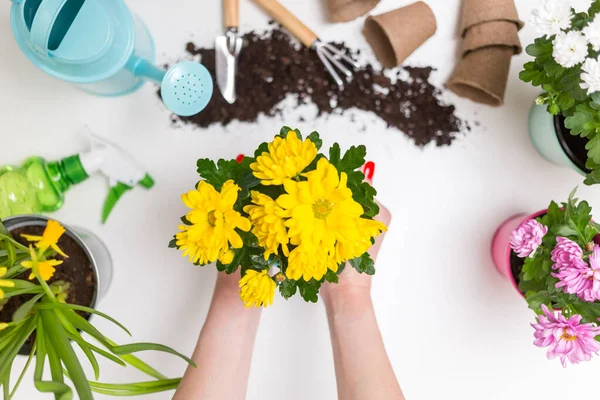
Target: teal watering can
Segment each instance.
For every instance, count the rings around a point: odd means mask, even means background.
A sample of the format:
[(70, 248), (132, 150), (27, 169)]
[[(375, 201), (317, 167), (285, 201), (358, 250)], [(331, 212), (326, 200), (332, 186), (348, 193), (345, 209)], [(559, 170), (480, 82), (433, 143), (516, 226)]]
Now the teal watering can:
[(136, 91), (147, 79), (160, 84), (162, 98), (166, 106), (177, 115), (186, 116), (197, 114), (207, 106), (213, 93), (213, 83), (210, 73), (202, 64), (190, 61), (180, 62), (166, 71), (154, 65), (155, 53), (153, 40), (147, 28), (140, 19), (132, 15), (123, 0), (12, 0), (11, 23), (13, 34), (20, 48), (35, 65), (50, 75), (62, 80), (75, 84), (88, 93), (105, 96), (120, 96)]

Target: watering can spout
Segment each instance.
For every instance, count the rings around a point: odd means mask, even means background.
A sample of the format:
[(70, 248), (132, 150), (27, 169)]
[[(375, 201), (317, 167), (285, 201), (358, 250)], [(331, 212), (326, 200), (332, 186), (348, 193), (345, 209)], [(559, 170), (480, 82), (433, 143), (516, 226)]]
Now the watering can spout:
[(161, 84), (165, 76), (166, 72), (149, 61), (134, 54), (129, 58), (126, 64), (125, 68), (136, 76), (141, 77), (147, 78), (157, 83)]

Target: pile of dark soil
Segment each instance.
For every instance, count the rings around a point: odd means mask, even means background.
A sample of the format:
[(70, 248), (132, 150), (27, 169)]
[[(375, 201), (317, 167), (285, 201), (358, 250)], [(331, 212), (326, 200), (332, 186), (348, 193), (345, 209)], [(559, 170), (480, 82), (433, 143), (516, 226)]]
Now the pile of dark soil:
[[(430, 67), (419, 68), (409, 67), (396, 71), (392, 80), (370, 64), (364, 65), (361, 70), (355, 72), (354, 78), (341, 91), (328, 73), (315, 52), (299, 45), (281, 28), (277, 27), (265, 33), (249, 32), (244, 37), (246, 44), (239, 58), (239, 70), (237, 80), (237, 102), (231, 106), (223, 99), (215, 83), (214, 94), (210, 104), (203, 112), (191, 117), (173, 117), (173, 122), (205, 127), (215, 124), (227, 125), (233, 121), (255, 122), (261, 113), (267, 116), (285, 115), (286, 110), (281, 102), (289, 96), (296, 99), (297, 105), (316, 104), (319, 116), (330, 114), (342, 114), (357, 109), (371, 113), (386, 122), (389, 126), (405, 133), (420, 147), (434, 141), (439, 146), (451, 144), (457, 134), (470, 130), (469, 126), (455, 115), (455, 107), (444, 103), (440, 98), (441, 89), (430, 83), (429, 78), (434, 69)], [(200, 55), (203, 63), (215, 78), (215, 50), (211, 48), (198, 48), (192, 43), (187, 43), (187, 52), (192, 55)], [(335, 44), (352, 56), (358, 56), (360, 51), (354, 51), (343, 44)]]

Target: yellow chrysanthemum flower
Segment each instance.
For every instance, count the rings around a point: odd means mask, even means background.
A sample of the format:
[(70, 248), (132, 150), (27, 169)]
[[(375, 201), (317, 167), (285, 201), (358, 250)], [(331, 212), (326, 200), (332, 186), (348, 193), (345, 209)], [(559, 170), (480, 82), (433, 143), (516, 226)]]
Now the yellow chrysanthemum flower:
[[(2, 287), (11, 288), (15, 286), (14, 282), (10, 280), (0, 279), (0, 299), (4, 299), (4, 293), (2, 289)], [(0, 267), (0, 277), (1, 277), (5, 276), (8, 270), (6, 267)]]
[(42, 236), (28, 235), (24, 234), (20, 235), (27, 240), (31, 242), (36, 242), (35, 246), (43, 252), (45, 252), (48, 248), (52, 248), (56, 252), (64, 257), (68, 257), (58, 246), (58, 242), (60, 238), (66, 231), (64, 227), (60, 225), (57, 221), (49, 220)]
[(52, 259), (43, 261), (39, 261), (36, 253), (31, 245), (30, 248), (31, 260), (21, 262), (21, 264), (24, 268), (31, 269), (32, 271), (29, 276), (29, 280), (32, 280), (36, 278), (35, 272), (37, 271), (42, 279), (46, 281), (50, 280), (54, 274), (56, 270), (54, 267), (62, 264), (64, 262), (62, 261)]
[(332, 249), (337, 240), (350, 243), (359, 241), (367, 235), (359, 232), (356, 226), (356, 221), (364, 213), (361, 205), (353, 200), (351, 191), (347, 186), (347, 176), (344, 172), (340, 175), (335, 167), (323, 158), (318, 162), (316, 170), (303, 174), (308, 180), (299, 182), (288, 179), (283, 185), (287, 194), (280, 195), (276, 203), (286, 211), (285, 216), (290, 218), (285, 222), (289, 230), (288, 234), (292, 244), (305, 246), (307, 252), (314, 251), (309, 248), (315, 248), (320, 242), (328, 249)]
[(204, 181), (200, 182), (196, 190), (193, 190), (182, 196), (183, 203), (192, 210), (185, 216), (192, 226), (183, 225), (178, 228), (183, 232), (176, 234), (176, 244), (183, 252), (183, 256), (188, 256), (191, 262), (203, 265), (219, 260), (224, 264), (232, 263), (234, 254), (231, 248), (241, 248), (244, 242), (236, 230), (237, 229), (247, 232), (252, 228), (249, 220), (233, 209), (240, 189), (232, 179), (224, 183), (220, 193), (211, 185)]
[(287, 228), (282, 217), (284, 212), (271, 197), (256, 191), (251, 191), (253, 205), (244, 206), (244, 210), (248, 215), (253, 226), (252, 232), (258, 239), (259, 245), (265, 249), (264, 255), (265, 261), (269, 258), (271, 254), (277, 254), (279, 246), (281, 245), (284, 255), (289, 256)]
[(337, 272), (338, 266), (333, 257), (321, 246), (314, 248), (305, 248), (303, 244), (291, 251), (288, 261), (288, 265), (286, 274), (289, 279), (298, 280), (301, 278), (308, 282), (313, 278), (318, 281), (326, 274), (328, 269)]
[(284, 139), (280, 137), (276, 137), (273, 142), (269, 143), (268, 148), (269, 152), (262, 153), (250, 167), (254, 172), (254, 176), (260, 180), (263, 185), (281, 185), (287, 179), (297, 177), (315, 158), (318, 151), (314, 143), (308, 139), (302, 141), (294, 131), (289, 131)]
[(270, 306), (273, 302), (275, 291), (277, 285), (269, 275), (266, 270), (260, 272), (253, 270), (247, 270), (245, 275), (239, 280), (240, 296), (246, 308), (257, 307), (265, 307)]
[(363, 235), (359, 241), (350, 243), (340, 242), (336, 242), (335, 261), (339, 264), (355, 258), (360, 257), (366, 252), (367, 252), (372, 245), (371, 239), (379, 236), (382, 232), (387, 231), (387, 227), (382, 223), (378, 221), (360, 218), (358, 221), (357, 228)]

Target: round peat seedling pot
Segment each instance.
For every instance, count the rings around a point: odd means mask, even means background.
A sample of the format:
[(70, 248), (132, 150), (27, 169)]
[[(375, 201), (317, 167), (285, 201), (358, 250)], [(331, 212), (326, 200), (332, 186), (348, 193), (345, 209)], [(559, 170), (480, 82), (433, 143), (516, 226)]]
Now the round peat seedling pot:
[(556, 165), (570, 168), (584, 176), (590, 172), (585, 166), (587, 159), (587, 151), (585, 147), (588, 141), (588, 139), (572, 135), (564, 124), (565, 119), (562, 115), (554, 116), (549, 113), (545, 105), (538, 105), (534, 103), (529, 114), (529, 134), (533, 144), (540, 155), (550, 162)]
[[(96, 235), (82, 228), (73, 228), (63, 225), (66, 231), (59, 241), (58, 246), (70, 257), (66, 258), (59, 255), (55, 257), (64, 263), (56, 267), (55, 276), (48, 282), (65, 281), (71, 285), (67, 302), (91, 308), (95, 308), (97, 304), (106, 294), (112, 279), (112, 260), (109, 252), (105, 245)], [(49, 220), (47, 217), (35, 215), (23, 215), (6, 218), (2, 222), (15, 239), (25, 245), (29, 244), (20, 234), (37, 235), (41, 236)], [(16, 296), (8, 301), (0, 312), (1, 320), (12, 320), (12, 315), (20, 305), (27, 301), (32, 296)], [(28, 341), (18, 354), (29, 355), (31, 350), (31, 341)], [(27, 280), (29, 272), (27, 271), (18, 278)], [(82, 315), (89, 319), (91, 315)]]
[(524, 213), (513, 216), (508, 219), (501, 224), (493, 236), (491, 250), (494, 264), (499, 273), (504, 277), (508, 279), (517, 292), (522, 296), (525, 296), (520, 290), (518, 286), (519, 273), (523, 265), (523, 260), (517, 257), (512, 250), (510, 246), (510, 234), (523, 223), (529, 220), (537, 218), (546, 214), (547, 208), (530, 215)]

